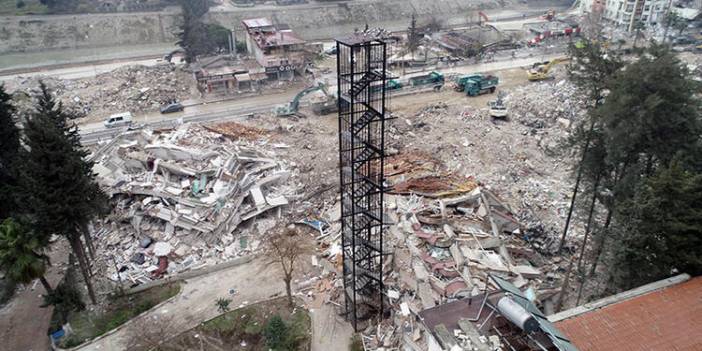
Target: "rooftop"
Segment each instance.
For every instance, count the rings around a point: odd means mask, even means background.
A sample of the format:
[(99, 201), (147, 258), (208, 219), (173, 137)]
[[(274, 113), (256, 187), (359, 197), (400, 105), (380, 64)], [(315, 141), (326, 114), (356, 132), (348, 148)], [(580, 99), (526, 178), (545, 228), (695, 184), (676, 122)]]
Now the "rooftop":
[(702, 276), (690, 279), (688, 275), (682, 275), (654, 283), (595, 302), (582, 307), (560, 313), (549, 318), (582, 351), (599, 351), (623, 349), (621, 345), (626, 345), (626, 350), (673, 350), (682, 351), (702, 350)]
[(247, 29), (269, 27), (273, 26), (272, 22), (267, 18), (256, 18), (254, 19), (246, 19), (242, 21), (242, 22)]

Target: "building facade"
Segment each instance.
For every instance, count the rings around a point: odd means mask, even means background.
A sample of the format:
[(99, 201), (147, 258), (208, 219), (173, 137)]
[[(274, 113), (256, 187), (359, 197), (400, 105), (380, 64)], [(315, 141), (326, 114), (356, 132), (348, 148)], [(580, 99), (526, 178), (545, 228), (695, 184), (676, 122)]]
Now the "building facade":
[(305, 49), (306, 42), (300, 38), (290, 29), (286, 26), (275, 26), (268, 18), (258, 18), (256, 19), (248, 19), (242, 21), (246, 34), (246, 44), (249, 55), (253, 56), (257, 62), (265, 71), (269, 79), (292, 79), (295, 71), (301, 72), (305, 69), (307, 62), (306, 60)]
[(669, 9), (672, 0), (582, 0), (580, 10), (584, 13), (601, 13), (602, 18), (620, 27), (625, 28), (631, 32), (634, 28), (635, 23), (641, 22), (648, 26), (662, 22), (665, 15)]

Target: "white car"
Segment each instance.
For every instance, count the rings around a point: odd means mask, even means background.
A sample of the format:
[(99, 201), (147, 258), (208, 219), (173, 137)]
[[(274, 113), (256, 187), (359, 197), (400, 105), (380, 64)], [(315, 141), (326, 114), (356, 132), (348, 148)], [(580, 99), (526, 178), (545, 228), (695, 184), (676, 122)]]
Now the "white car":
[(109, 128), (123, 126), (127, 126), (131, 125), (133, 118), (131, 112), (126, 112), (118, 114), (112, 115), (109, 118), (105, 120), (104, 124), (106, 128)]

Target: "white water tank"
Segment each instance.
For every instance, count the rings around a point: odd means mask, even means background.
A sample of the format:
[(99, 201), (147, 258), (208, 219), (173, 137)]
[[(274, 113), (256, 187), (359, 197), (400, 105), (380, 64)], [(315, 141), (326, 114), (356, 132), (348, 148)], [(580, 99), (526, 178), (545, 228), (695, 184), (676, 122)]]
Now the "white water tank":
[(523, 307), (517, 303), (511, 298), (507, 296), (503, 296), (497, 303), (497, 308), (501, 315), (527, 333), (530, 333), (539, 330), (539, 324), (532, 314), (530, 313)]

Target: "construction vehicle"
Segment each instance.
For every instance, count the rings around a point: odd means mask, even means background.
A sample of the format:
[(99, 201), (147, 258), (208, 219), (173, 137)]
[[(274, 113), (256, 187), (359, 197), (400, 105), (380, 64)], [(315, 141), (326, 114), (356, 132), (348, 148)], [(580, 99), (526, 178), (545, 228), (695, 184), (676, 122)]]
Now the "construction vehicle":
[(325, 94), (323, 96), (319, 97), (316, 96), (311, 99), (310, 107), (314, 114), (319, 115), (324, 115), (336, 112), (338, 111), (338, 101), (335, 93), (331, 93), (324, 84), (320, 83), (322, 87), (321, 91)]
[[(404, 86), (402, 82), (398, 79), (389, 79), (391, 80), (387, 80), (385, 86), (386, 92), (390, 92), (396, 90), (402, 89)], [(379, 84), (371, 86), (371, 92), (376, 92), (380, 91), (382, 84)]]
[(496, 100), (488, 101), (489, 113), (492, 118), (499, 119), (506, 119), (508, 115), (508, 109), (504, 101), (504, 96), (503, 92), (499, 92)]
[(316, 91), (320, 91), (324, 92), (326, 96), (330, 96), (327, 90), (325, 85), (322, 83), (320, 83), (316, 86), (310, 87), (303, 90), (296, 95), (288, 104), (277, 106), (273, 111), (278, 117), (282, 117), (296, 115), (298, 114), (300, 100), (305, 96), (311, 93)]
[(541, 62), (533, 64), (531, 69), (527, 70), (527, 77), (529, 81), (540, 81), (550, 79), (554, 79), (554, 76), (549, 74), (552, 67), (560, 63), (565, 62), (570, 59), (566, 57), (561, 58), (556, 58), (550, 61)]
[(479, 74), (471, 74), (467, 75), (458, 76), (454, 82), (454, 90), (464, 92), (469, 96), (476, 96), (487, 93), (493, 93), (499, 83), (499, 80), (496, 76)]
[(445, 80), (444, 76), (441, 72), (433, 71), (428, 74), (419, 76), (416, 76), (408, 78), (409, 85), (413, 87), (432, 84), (437, 85), (443, 85)]

